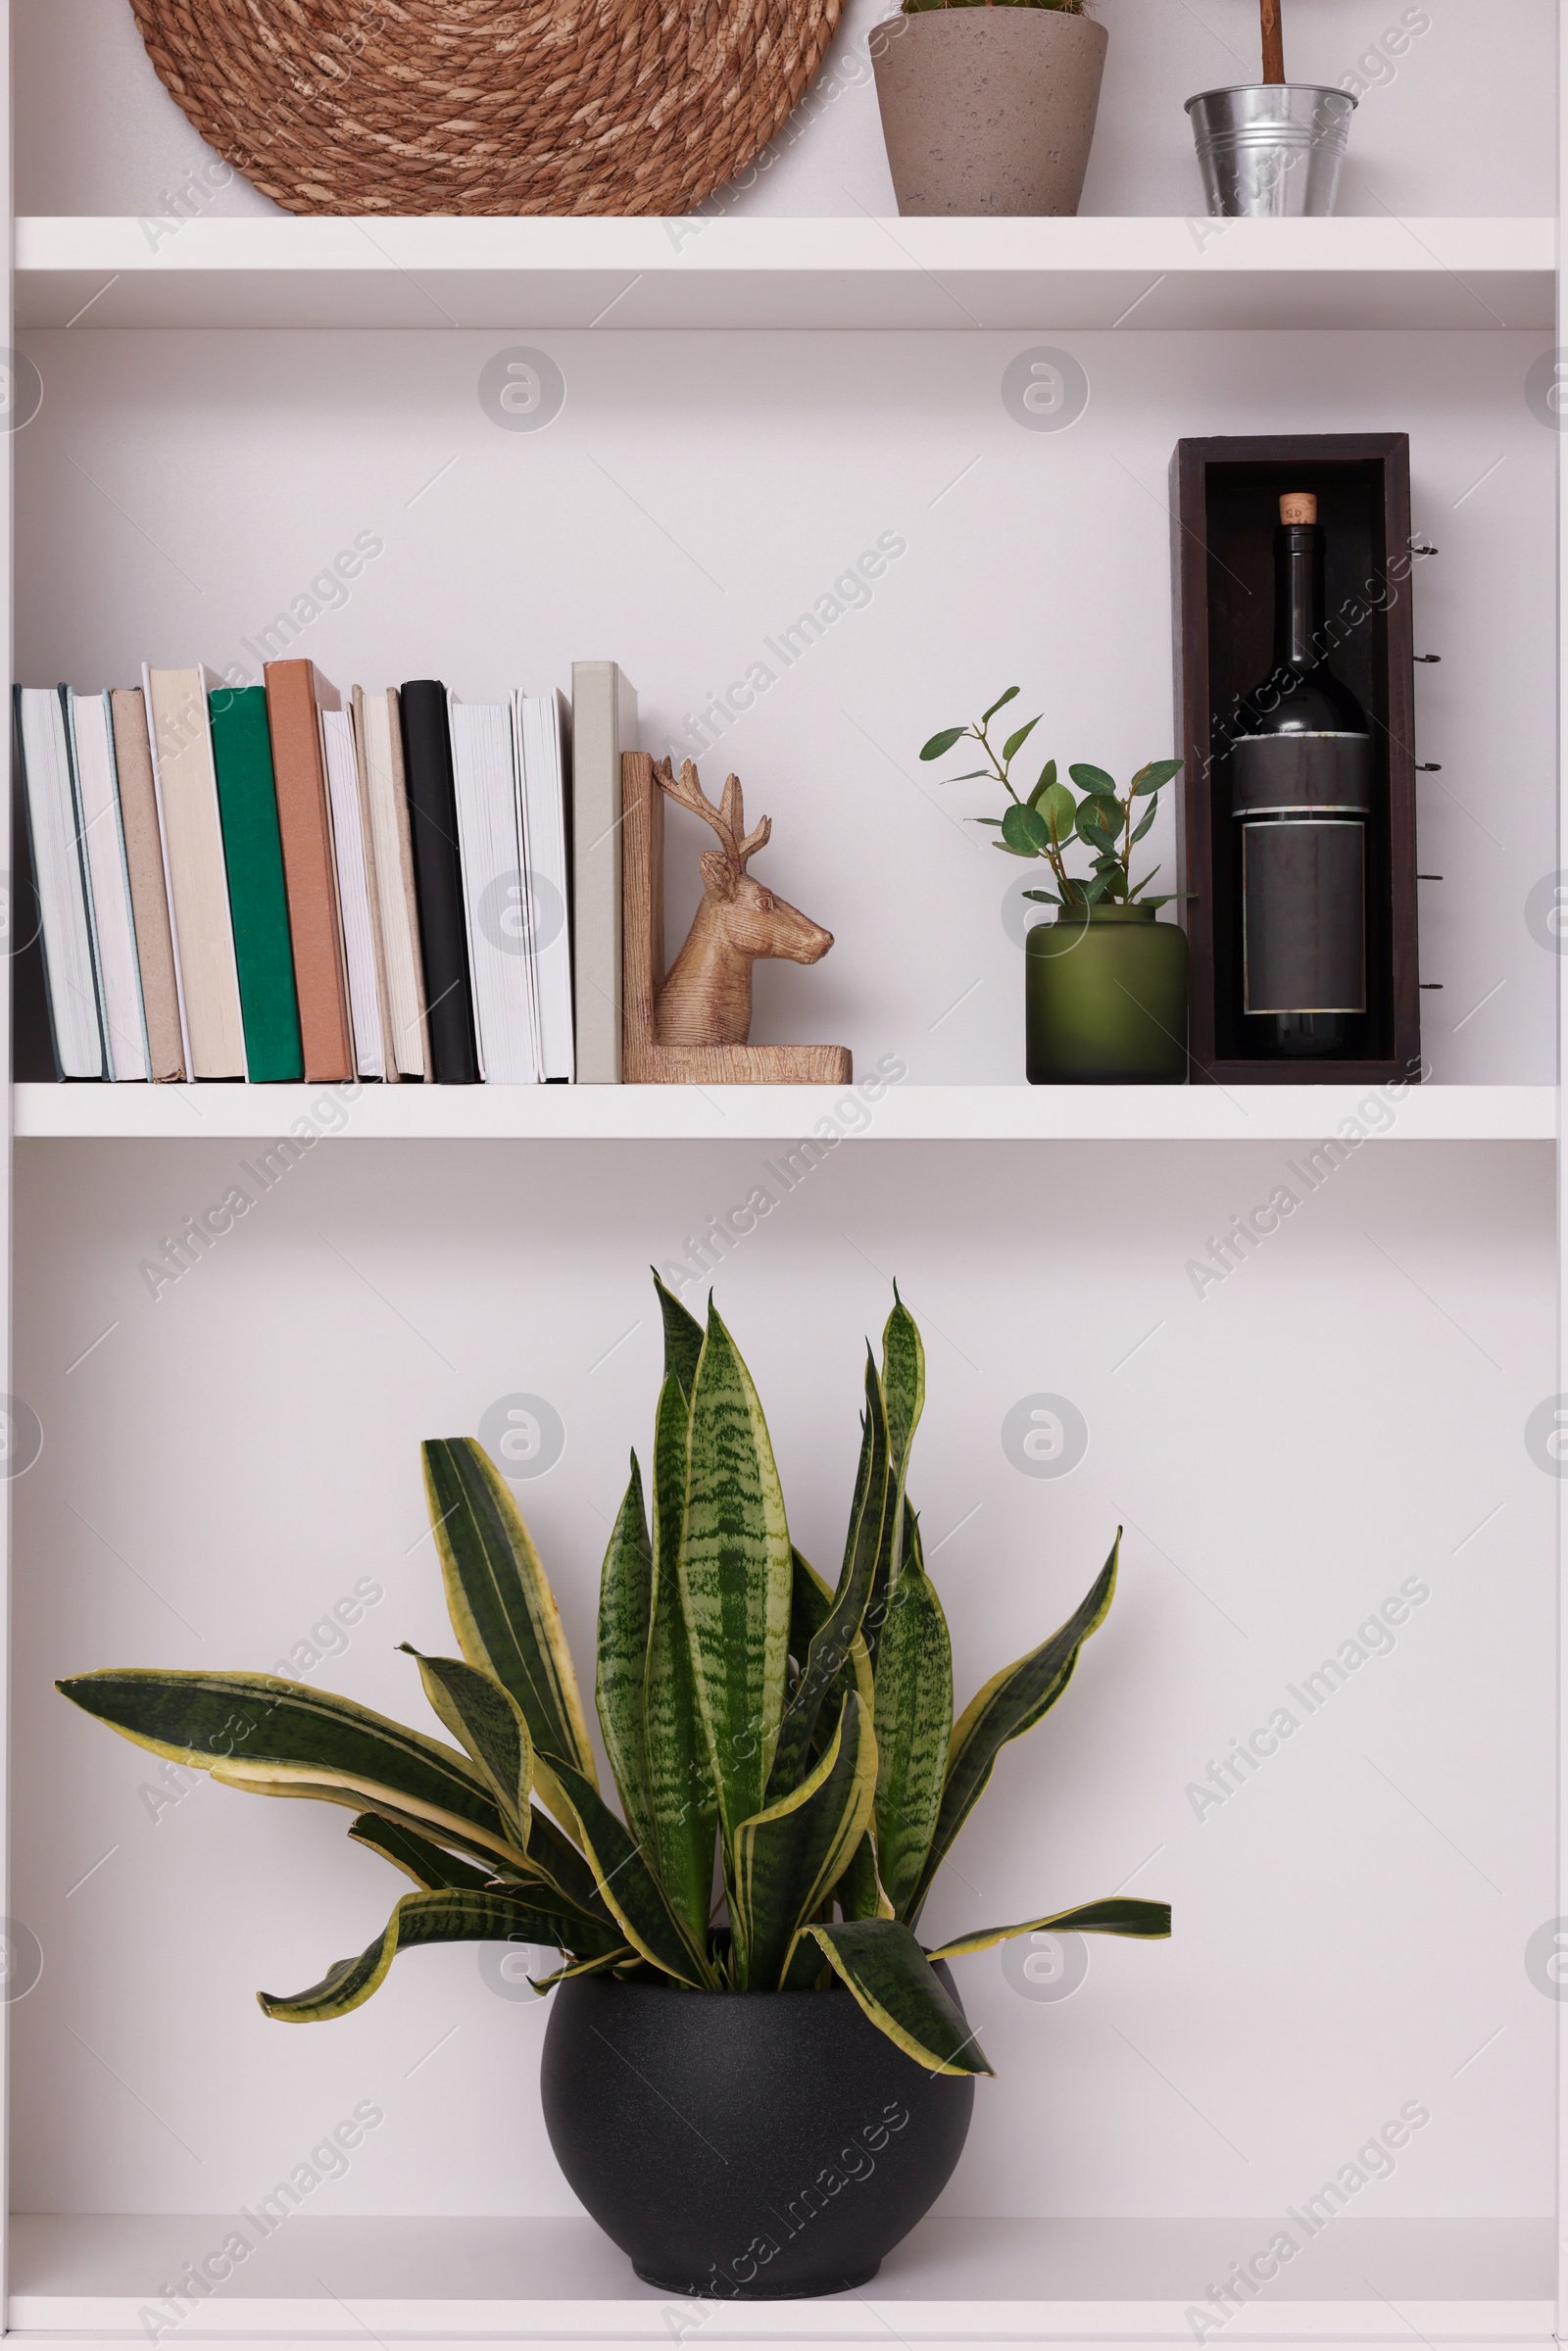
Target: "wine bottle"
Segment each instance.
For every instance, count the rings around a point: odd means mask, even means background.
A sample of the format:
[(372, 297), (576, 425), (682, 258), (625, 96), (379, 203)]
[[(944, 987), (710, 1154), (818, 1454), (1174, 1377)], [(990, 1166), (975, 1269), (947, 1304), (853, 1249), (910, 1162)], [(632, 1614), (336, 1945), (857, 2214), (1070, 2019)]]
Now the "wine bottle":
[(1274, 664), (1268, 678), (1242, 702), (1231, 747), (1232, 814), (1239, 830), (1241, 1007), (1247, 1033), (1262, 1051), (1291, 1055), (1321, 1055), (1346, 1051), (1348, 1020), (1366, 1011), (1366, 828), (1372, 811), (1373, 749), (1367, 717), (1357, 698), (1331, 670), (1325, 658), (1325, 541), (1313, 494), (1283, 496), (1275, 541), (1276, 601)]

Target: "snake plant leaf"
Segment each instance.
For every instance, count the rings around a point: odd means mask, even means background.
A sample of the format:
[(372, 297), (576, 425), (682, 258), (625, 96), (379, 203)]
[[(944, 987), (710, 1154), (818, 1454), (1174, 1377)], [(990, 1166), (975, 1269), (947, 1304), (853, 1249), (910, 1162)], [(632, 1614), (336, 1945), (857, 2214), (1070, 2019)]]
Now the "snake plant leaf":
[(423, 1944), (523, 1938), (556, 1947), (566, 1924), (500, 1890), (463, 1887), (412, 1893), (400, 1898), (385, 1929), (358, 1957), (337, 1962), (318, 1984), (291, 1997), (258, 1992), (258, 2002), (269, 2018), (289, 2023), (323, 2022), (349, 2013), (369, 1998), (382, 1983), (398, 1951)]
[(1171, 1935), (1171, 1908), (1170, 1903), (1127, 1897), (1112, 1897), (1015, 1925), (982, 1931), (954, 1939), (928, 1954), (934, 1961), (985, 1950), (995, 1944), (1029, 1933), (1052, 1931), (1108, 1934), (1137, 1938), (1165, 1938)]
[(653, 1555), (647, 1525), (640, 1469), (633, 1452), (629, 1481), (603, 1562), (598, 1626), (596, 1703), (605, 1746), (627, 1822), (638, 1844), (651, 1853), (655, 1846), (644, 1732), (645, 1687), (652, 1606)]
[(585, 1776), (563, 1765), (560, 1774), (563, 1793), (573, 1811), (577, 1839), (593, 1870), (601, 1893), (626, 1941), (656, 1968), (694, 1987), (712, 1988), (712, 1974), (701, 1944), (694, 1945), (675, 1917), (659, 1883), (625, 1828)]
[(1034, 1726), (1066, 1690), (1083, 1643), (1104, 1619), (1114, 1592), (1121, 1536), (1119, 1529), (1110, 1554), (1084, 1600), (1063, 1625), (1039, 1647), (987, 1682), (965, 1710), (953, 1732), (940, 1812), (927, 1862), (906, 1914), (913, 1925), (937, 1869), (990, 1779), (1001, 1747)]
[(449, 1613), (464, 1658), (501, 1683), (521, 1705), (539, 1761), (565, 1763), (597, 1782), (597, 1774), (575, 1677), (554, 1595), (512, 1494), (483, 1449), (471, 1439), (429, 1441), (422, 1447), (427, 1503), (442, 1568)]
[(92, 1672), (57, 1683), (62, 1694), (135, 1743), (189, 1768), (217, 1771), (230, 1762), (318, 1783), (324, 1799), (378, 1810), (383, 1801), (455, 1841), (505, 1857), (514, 1851), (492, 1793), (467, 1756), (342, 1697), (291, 1681), (258, 1673), (130, 1669)]
[(613, 1925), (613, 1917), (602, 1897), (591, 1866), (566, 1834), (536, 1803), (530, 1816), (525, 1861), (505, 1871), (524, 1882), (541, 1881), (551, 1891), (555, 1904), (577, 1912), (601, 1925)]
[(847, 1863), (834, 1890), (842, 1916), (847, 1920), (866, 1918), (891, 1918), (896, 1914), (880, 1879), (877, 1862), (873, 1828), (864, 1836)]
[(656, 1271), (654, 1276), (662, 1312), (664, 1354), (664, 1374), (666, 1378), (673, 1373), (688, 1403), (692, 1394), (704, 1334), (702, 1325), (667, 1288)]
[(738, 1988), (762, 1991), (780, 1987), (800, 1932), (836, 1882), (863, 1837), (871, 1817), (876, 1784), (876, 1746), (870, 1720), (855, 1694), (846, 1697), (838, 1724), (822, 1758), (798, 1788), (736, 1830), (730, 1908)]
[(622, 1944), (615, 1949), (564, 1965), (543, 1978), (529, 1978), (534, 1989), (542, 1995), (559, 1984), (576, 1978), (605, 1973), (638, 1959), (638, 1955), (630, 1945)]
[(487, 1878), (506, 1877), (520, 1881), (529, 1876), (526, 1856), (514, 1846), (504, 1832), (495, 1837), (433, 1814), (403, 1810), (392, 1792), (351, 1776), (337, 1774), (318, 1766), (241, 1761), (237, 1759), (210, 1767), (214, 1784), (265, 1797), (324, 1802), (360, 1813), (367, 1809), (444, 1845), (455, 1845), (487, 1868)]
[(374, 1813), (361, 1814), (350, 1826), (349, 1837), (399, 1867), (422, 1890), (480, 1888), (489, 1882), (487, 1874), (446, 1852), (413, 1831)]
[(480, 1768), (495, 1794), (509, 1837), (525, 1851), (533, 1786), (533, 1756), (526, 1721), (515, 1699), (489, 1675), (460, 1659), (424, 1656), (406, 1641), (399, 1647), (417, 1662), (424, 1690), (433, 1711)]
[(953, 1674), (950, 1636), (939, 1598), (924, 1569), (917, 1523), (910, 1513), (909, 1551), (891, 1596), (877, 1654), (875, 1677), (875, 1726), (878, 1760), (875, 1814), (877, 1861), (881, 1882), (897, 1917), (904, 1915), (920, 1883), (940, 1813), (953, 1723)]
[(717, 1812), (710, 1762), (697, 1703), (692, 1654), (680, 1602), (678, 1560), (685, 1502), (688, 1405), (674, 1365), (666, 1373), (656, 1415), (653, 1462), (654, 1526), (652, 1591), (644, 1690), (644, 1738), (653, 1841), (646, 1846), (674, 1913), (692, 1943), (704, 1948), (712, 1903)]
[(715, 1309), (710, 1308), (693, 1392), (688, 1442), (685, 1510), (677, 1566), (682, 1608), (692, 1653), (698, 1702), (726, 1843), (743, 1821), (761, 1810), (783, 1714), (793, 1582), (792, 1555), (782, 1492), (762, 1410), (748, 1370)]
[[(768, 1787), (770, 1803), (800, 1784), (808, 1768), (821, 1708), (840, 1680), (870, 1601), (883, 1552), (883, 1535), (890, 1499), (888, 1418), (882, 1385), (868, 1347), (864, 1377), (866, 1407), (844, 1562), (837, 1593), (808, 1631), (805, 1652), (795, 1649), (802, 1665), (784, 1716)], [(801, 1607), (811, 1606), (810, 1594), (792, 1595), (792, 1649), (797, 1640), (796, 1623)], [(806, 1578), (816, 1581), (808, 1567)]]
[(964, 2017), (932, 1969), (913, 1934), (901, 1921), (863, 1919), (835, 1925), (815, 1925), (808, 1931), (866, 2015), (903, 2051), (932, 2073), (964, 2076), (993, 2072)]
[(923, 1409), (925, 1395), (925, 1361), (918, 1327), (899, 1296), (895, 1283), (895, 1303), (884, 1328), (881, 1381), (886, 1406), (890, 1467), (901, 1488), (906, 1479), (914, 1433)]

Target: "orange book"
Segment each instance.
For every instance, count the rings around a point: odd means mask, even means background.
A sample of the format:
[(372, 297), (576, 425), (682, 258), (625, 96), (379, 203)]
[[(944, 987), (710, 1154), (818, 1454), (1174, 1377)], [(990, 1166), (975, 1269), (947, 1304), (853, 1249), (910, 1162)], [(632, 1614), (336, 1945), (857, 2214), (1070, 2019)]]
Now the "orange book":
[(351, 1080), (356, 1066), (349, 1012), (335, 865), (319, 712), (340, 708), (340, 698), (308, 659), (267, 663), (265, 677), (306, 1078), (311, 1083)]

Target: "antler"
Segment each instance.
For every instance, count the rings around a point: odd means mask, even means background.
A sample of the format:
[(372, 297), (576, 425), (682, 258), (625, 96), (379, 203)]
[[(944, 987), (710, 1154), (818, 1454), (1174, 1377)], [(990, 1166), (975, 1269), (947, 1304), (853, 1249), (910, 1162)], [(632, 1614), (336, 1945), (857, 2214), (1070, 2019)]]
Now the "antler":
[(667, 758), (654, 768), (662, 789), (671, 799), (710, 825), (721, 841), (730, 869), (737, 877), (744, 872), (750, 857), (767, 844), (770, 837), (770, 819), (764, 816), (750, 835), (743, 835), (745, 822), (742, 787), (733, 772), (726, 778), (720, 807), (715, 807), (703, 792), (694, 762), (684, 760), (678, 780), (673, 774), (671, 761)]

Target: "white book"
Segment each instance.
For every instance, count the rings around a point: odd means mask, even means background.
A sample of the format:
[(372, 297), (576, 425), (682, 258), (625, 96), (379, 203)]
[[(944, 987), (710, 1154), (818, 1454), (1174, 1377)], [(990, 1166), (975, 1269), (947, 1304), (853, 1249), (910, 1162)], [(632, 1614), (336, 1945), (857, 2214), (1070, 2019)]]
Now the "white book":
[(360, 1077), (384, 1078), (385, 1056), (377, 985), (371, 911), (361, 817), (358, 769), (352, 716), (345, 710), (323, 710), (320, 714), (357, 1072)]
[(510, 711), (519, 855), (519, 887), (512, 926), (521, 937), (530, 1053), (537, 1078), (544, 1078), (544, 1064), (539, 996), (537, 952), (539, 927), (535, 898), (535, 851), (530, 838), (524, 760), (521, 713), (524, 697), (519, 690), (513, 695)]
[(555, 693), (542, 697), (517, 696), (531, 959), (538, 1014), (541, 1074), (546, 1081), (574, 1081), (575, 1067), (572, 1004), (571, 929), (568, 884), (567, 722), (564, 697)]
[(465, 704), (448, 696), (460, 855), (467, 928), (480, 1075), (486, 1083), (536, 1084), (540, 1073), (532, 1040), (527, 974), (528, 923), (523, 878), (512, 710), (509, 705)]
[(166, 876), (186, 1071), (196, 1080), (245, 1079), (247, 1062), (207, 697), (216, 680), (204, 668), (155, 669), (143, 665), (143, 684)]
[(48, 995), (56, 1059), (64, 1079), (102, 1079), (105, 1069), (85, 874), (73, 784), (64, 706), (58, 689), (22, 688), (17, 691), (18, 728), (28, 832), (39, 906)]
[(425, 999), (397, 689), (361, 693), (356, 689), (356, 711), (363, 711), (364, 731), (361, 747), (368, 789), (373, 864), (380, 918), (392, 1046), (389, 1063), (408, 1079), (424, 1079), (430, 1074)]
[(108, 1051), (109, 1075), (116, 1080), (151, 1082), (151, 1063), (143, 1006), (129, 878), (121, 814), (110, 697), (107, 692), (84, 695), (70, 691), (67, 707), (100, 988), (103, 1029)]

